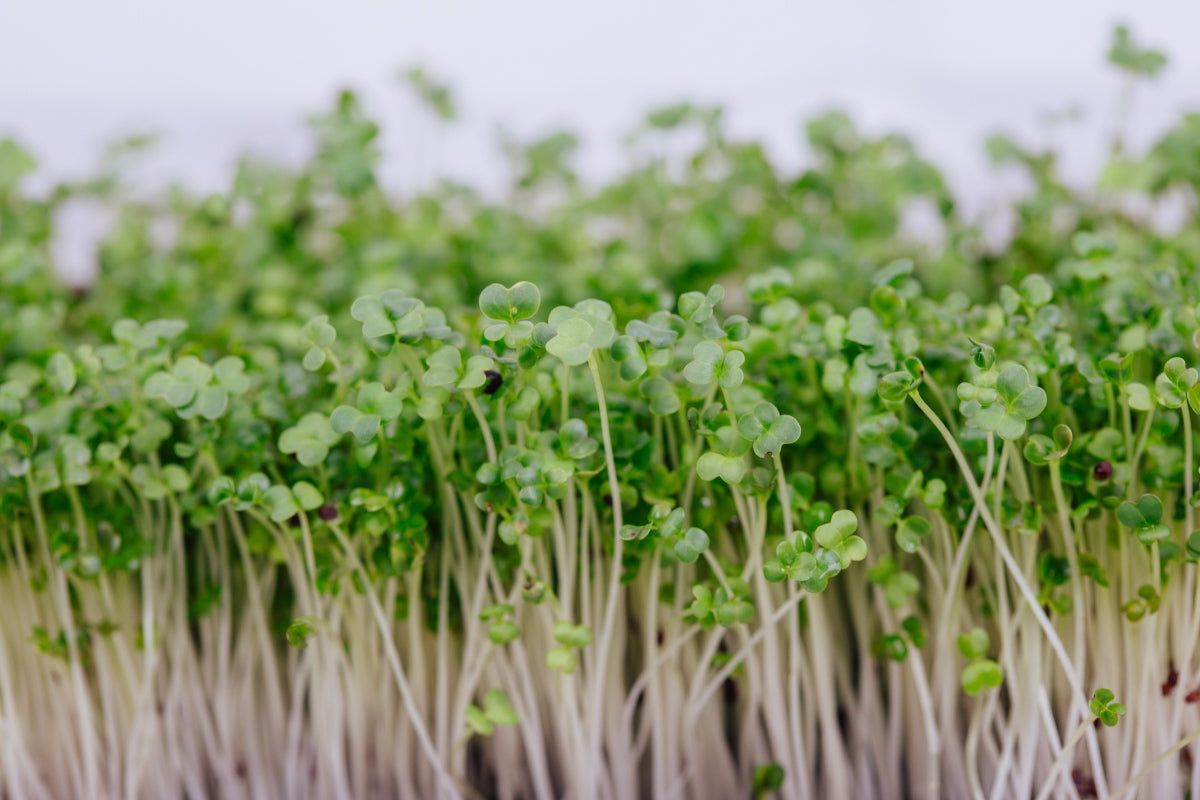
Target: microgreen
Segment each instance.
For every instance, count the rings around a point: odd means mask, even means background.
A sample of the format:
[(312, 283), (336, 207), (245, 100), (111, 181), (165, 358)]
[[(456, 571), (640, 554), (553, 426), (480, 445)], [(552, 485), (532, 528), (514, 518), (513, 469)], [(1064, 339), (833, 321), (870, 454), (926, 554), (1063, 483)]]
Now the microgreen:
[(534, 324), (528, 320), (537, 313), (541, 303), (541, 294), (536, 286), (526, 281), (521, 281), (508, 288), (495, 282), (484, 288), (479, 297), (479, 309), (485, 317), (493, 322), (484, 329), (484, 337), (491, 342), (503, 340), (511, 347), (531, 337)]
[(294, 455), (303, 466), (311, 466), (321, 463), (327, 457), (329, 450), (339, 439), (339, 435), (332, 426), (328, 417), (318, 412), (312, 412), (303, 416), (296, 425), (285, 430), (279, 437), (278, 445), (281, 452)]
[(755, 454), (761, 457), (772, 457), (781, 451), (784, 446), (796, 442), (801, 435), (801, 427), (792, 415), (781, 415), (777, 407), (771, 403), (765, 401), (756, 405), (752, 413), (741, 417), (738, 422), (738, 430), (743, 436), (751, 441)]
[(723, 389), (731, 389), (740, 385), (744, 377), (741, 367), (745, 360), (744, 354), (736, 350), (726, 351), (716, 342), (706, 340), (697, 343), (693, 351), (693, 359), (684, 367), (683, 376), (690, 383), (700, 387), (706, 387), (717, 381)]
[[(444, 181), (396, 198), (380, 178), (381, 130), (349, 90), (312, 122), (313, 158), (287, 167), (244, 161), (226, 191), (131, 197), (116, 160), (93, 179), (35, 189), (36, 160), (14, 141), (0, 140), (0, 592), (6, 608), (0, 652), (0, 795), (16, 797), (187, 796), (211, 792), (291, 796), (618, 798), (640, 796), (939, 797), (1187, 795), (1198, 767), (1173, 755), (1193, 740), (1200, 548), (1194, 415), (1200, 412), (1200, 240), (1196, 236), (1200, 117), (1186, 114), (1142, 154), (1116, 140), (1097, 184), (1084, 189), (1060, 180), (1058, 155), (998, 134), (987, 142), (993, 162), (1022, 173), (1028, 191), (1003, 209), (1011, 239), (983, 245), (989, 220), (964, 217), (946, 180), (905, 136), (871, 133), (835, 111), (805, 125), (809, 162), (797, 173), (770, 161), (760, 146), (732, 136), (721, 110), (683, 103), (651, 113), (629, 138), (634, 168), (603, 182), (584, 181), (572, 164), (578, 141), (566, 131), (504, 144), (513, 182), (494, 195)], [(112, 211), (93, 285), (72, 292), (50, 270), (63, 205), (80, 198)], [(1162, 56), (1119, 29), (1108, 56), (1129, 82), (1159, 73)], [(406, 76), (437, 127), (456, 117), (448, 89), (418, 69)], [(934, 208), (943, 242), (914, 244), (902, 218), (914, 207)], [(1168, 205), (1181, 217), (1174, 228), (1151, 218)], [(119, 161), (141, 146), (133, 140), (113, 148)], [(1113, 688), (1084, 694), (1094, 676)]]
[(403, 407), (403, 390), (399, 387), (389, 391), (380, 382), (371, 382), (363, 386), (358, 392), (354, 405), (340, 405), (333, 410), (329, 419), (331, 429), (338, 434), (351, 432), (361, 445), (370, 441), (379, 429), (381, 423), (394, 421), (399, 416)]
[(483, 708), (473, 705), (468, 707), (466, 713), (466, 721), (472, 732), (484, 736), (492, 735), (496, 726), (510, 727), (518, 724), (520, 720), (518, 716), (511, 706), (506, 692), (501, 689), (492, 689), (485, 694)]
[(1155, 382), (1155, 394), (1159, 403), (1168, 408), (1179, 408), (1189, 400), (1200, 376), (1196, 368), (1186, 366), (1186, 362), (1181, 358), (1177, 356), (1168, 360), (1163, 367), (1163, 372), (1158, 375)]
[(1115, 695), (1110, 689), (1102, 688), (1096, 690), (1088, 705), (1092, 713), (1096, 717), (1107, 727), (1115, 727), (1118, 723), (1121, 716), (1125, 715), (1126, 711), (1125, 705), (1115, 701)]
[(835, 553), (840, 560), (842, 569), (849, 567), (851, 563), (865, 559), (867, 552), (867, 544), (861, 537), (854, 535), (858, 527), (858, 521), (854, 513), (845, 509), (834, 512), (830, 520), (820, 526), (814, 531), (813, 538), (823, 547)]
[(290, 519), (301, 511), (313, 511), (321, 507), (324, 501), (319, 491), (310, 483), (302, 481), (291, 486), (273, 485), (263, 493), (262, 501), (268, 509), (270, 517), (273, 521), (282, 522)]
[(155, 372), (146, 379), (143, 389), (147, 395), (164, 399), (184, 419), (200, 416), (210, 420), (219, 418), (226, 410), (230, 396), (243, 394), (250, 387), (250, 380), (244, 373), (245, 364), (241, 359), (231, 356), (223, 358), (211, 366), (192, 356), (184, 356), (177, 361), (171, 369)]
[(1042, 434), (1034, 434), (1029, 437), (1024, 448), (1024, 455), (1031, 463), (1040, 466), (1059, 461), (1067, 454), (1073, 441), (1073, 434), (1070, 428), (1064, 425), (1059, 425), (1054, 428), (1053, 439)]
[(301, 338), (308, 347), (303, 358), (302, 365), (306, 370), (313, 371), (321, 368), (326, 362), (330, 347), (336, 339), (336, 329), (330, 324), (328, 315), (323, 314), (313, 318), (306, 323), (301, 331)]
[(1020, 438), (1026, 431), (1027, 423), (1041, 414), (1047, 404), (1047, 396), (1044, 390), (1032, 383), (1028, 370), (1019, 364), (1010, 364), (998, 372), (990, 371), (982, 372), (972, 381), (958, 384), (958, 396), (961, 402), (960, 411), (973, 425), (986, 432), (993, 432), (1003, 439), (1012, 440)]
[(978, 694), (986, 689), (999, 687), (1003, 682), (1003, 673), (998, 663), (986, 657), (990, 641), (987, 632), (981, 628), (977, 627), (958, 637), (957, 643), (960, 653), (969, 660), (961, 673), (961, 683), (965, 692), (970, 695)]
[(1152, 494), (1145, 494), (1137, 502), (1125, 501), (1117, 508), (1117, 516), (1121, 523), (1132, 530), (1143, 544), (1149, 545), (1170, 537), (1171, 533), (1170, 527), (1162, 523), (1163, 507), (1160, 500)]

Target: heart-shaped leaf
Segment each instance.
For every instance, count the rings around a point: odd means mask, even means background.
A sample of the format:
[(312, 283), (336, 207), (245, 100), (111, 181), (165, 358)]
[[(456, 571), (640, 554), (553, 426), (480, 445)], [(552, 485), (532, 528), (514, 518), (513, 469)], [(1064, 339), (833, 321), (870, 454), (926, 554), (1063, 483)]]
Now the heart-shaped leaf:
[(546, 663), (549, 668), (562, 672), (565, 674), (571, 674), (577, 666), (577, 657), (575, 653), (572, 649), (560, 646), (553, 648), (547, 652)]
[(279, 438), (278, 445), (281, 452), (288, 454), (294, 454), (300, 463), (306, 466), (314, 466), (322, 462), (327, 456), (330, 447), (335, 444), (340, 436), (331, 426), (329, 419), (321, 413), (312, 412), (302, 417), (298, 424), (284, 431)]
[(240, 395), (244, 393), (250, 388), (251, 382), (249, 377), (245, 375), (245, 364), (241, 358), (234, 356), (227, 356), (218, 360), (213, 366), (214, 377), (217, 384), (231, 395)]
[(897, 545), (906, 552), (915, 553), (919, 550), (925, 537), (929, 535), (931, 531), (930, 523), (922, 517), (916, 516), (910, 516), (901, 520), (895, 535)]
[(1140, 411), (1148, 411), (1153, 407), (1154, 403), (1149, 388), (1144, 384), (1137, 382), (1130, 382), (1123, 387), (1130, 408)]
[(1187, 367), (1185, 361), (1179, 357), (1172, 357), (1166, 364), (1162, 373), (1157, 376), (1155, 383), (1155, 394), (1159, 402), (1164, 406), (1170, 408), (1180, 408), (1188, 398), (1191, 391), (1196, 387), (1199, 373), (1196, 369)]
[(754, 617), (754, 606), (745, 600), (731, 599), (719, 605), (716, 610), (716, 618), (719, 625), (726, 626), (731, 626), (735, 624), (748, 624), (752, 622)]
[(620, 374), (623, 379), (629, 381), (635, 380), (645, 374), (648, 369), (648, 364), (638, 342), (632, 336), (627, 335), (617, 337), (612, 344), (611, 351), (612, 357), (620, 366)]
[(670, 317), (665, 315), (656, 323), (654, 314), (648, 321), (632, 320), (626, 327), (626, 334), (635, 341), (647, 343), (651, 348), (662, 349), (669, 348), (678, 338), (679, 332), (667, 326)]
[(579, 460), (587, 458), (598, 450), (599, 444), (595, 439), (589, 436), (587, 426), (582, 419), (571, 419), (564, 423), (558, 432), (558, 445), (562, 452), (572, 459)]
[(978, 694), (986, 689), (999, 687), (1003, 682), (1003, 673), (999, 665), (991, 659), (980, 658), (972, 661), (963, 669), (961, 676), (961, 684), (968, 695), (974, 695)]
[(1031, 435), (1024, 448), (1024, 455), (1030, 463), (1041, 466), (1061, 460), (1069, 450), (1073, 437), (1071, 430), (1067, 425), (1058, 425), (1054, 430), (1054, 440), (1041, 434)]
[(674, 552), (681, 562), (688, 564), (694, 563), (709, 546), (709, 538), (705, 532), (698, 528), (693, 527), (688, 529), (680, 540), (675, 543)]
[(962, 655), (969, 659), (979, 658), (986, 655), (990, 642), (990, 638), (984, 628), (974, 627), (967, 633), (959, 635), (957, 639), (957, 646)]
[(745, 361), (745, 354), (738, 350), (725, 351), (719, 343), (709, 340), (702, 340), (693, 348), (693, 359), (683, 368), (683, 376), (690, 383), (699, 387), (709, 386), (713, 381), (718, 381), (723, 388), (730, 389), (740, 385), (744, 379), (744, 374), (740, 368)]
[(291, 490), (282, 485), (273, 485), (263, 494), (263, 502), (267, 506), (270, 518), (276, 522), (283, 522), (293, 517), (299, 513), (299, 506)]
[(591, 630), (583, 625), (574, 625), (565, 621), (558, 621), (551, 632), (555, 640), (564, 646), (577, 649), (585, 647), (592, 641), (593, 636)]
[(557, 328), (555, 335), (546, 344), (546, 350), (569, 366), (578, 366), (586, 363), (595, 349), (609, 346), (615, 337), (615, 331), (611, 323), (605, 319), (596, 320), (583, 316), (577, 316), (564, 320)]
[(484, 711), (488, 720), (498, 726), (513, 726), (518, 724), (520, 720), (517, 714), (513, 709), (506, 693), (501, 689), (491, 689), (485, 694), (484, 703)]
[(713, 285), (705, 295), (699, 292), (687, 292), (680, 296), (677, 305), (679, 315), (690, 322), (700, 325), (712, 319), (717, 305), (723, 300), (725, 292), (723, 287), (719, 285)]
[(1106, 727), (1113, 727), (1117, 725), (1120, 717), (1126, 713), (1125, 705), (1115, 701), (1115, 695), (1110, 689), (1102, 688), (1096, 690), (1089, 704), (1089, 709)]
[(843, 509), (834, 512), (829, 521), (819, 526), (814, 532), (813, 537), (822, 547), (837, 554), (842, 569), (846, 568), (853, 562), (863, 560), (867, 554), (867, 547), (864, 540), (854, 534), (858, 526), (858, 520), (853, 512)]
[(697, 476), (706, 481), (712, 481), (719, 477), (730, 485), (735, 485), (745, 476), (745, 464), (742, 458), (710, 451), (701, 455), (696, 464)]
[(403, 392), (398, 388), (389, 392), (381, 382), (371, 382), (364, 385), (357, 394), (356, 403), (357, 408), (365, 414), (378, 415), (381, 420), (390, 422), (399, 416), (403, 407)]
[(1122, 524), (1132, 529), (1142, 543), (1148, 545), (1165, 540), (1170, 538), (1171, 532), (1169, 526), (1161, 523), (1163, 508), (1161, 501), (1153, 494), (1145, 494), (1135, 503), (1128, 501), (1122, 502), (1117, 511), (1117, 515)]
[(69, 356), (60, 352), (51, 356), (46, 366), (47, 381), (57, 394), (65, 395), (71, 392), (75, 385), (77, 377), (76, 369)]
[(479, 307), (484, 316), (490, 319), (511, 324), (534, 317), (540, 306), (541, 296), (538, 287), (527, 281), (521, 281), (508, 288), (498, 283), (491, 284), (482, 291), (479, 298)]
[(901, 402), (906, 399), (908, 395), (920, 385), (921, 380), (906, 370), (888, 373), (880, 379), (877, 390), (881, 398), (889, 402)]
[(651, 412), (660, 416), (668, 416), (677, 412), (682, 406), (682, 402), (674, 385), (663, 377), (655, 376), (646, 379), (639, 384), (639, 393), (648, 400)]
[(474, 705), (471, 705), (466, 708), (465, 717), (468, 728), (474, 733), (481, 736), (490, 736), (494, 731), (494, 724), (487, 718), (487, 714), (481, 709)]
[(1123, 502), (1118, 509), (1118, 517), (1123, 524), (1131, 528), (1155, 524), (1160, 521), (1163, 513), (1163, 507), (1160, 500), (1154, 494), (1145, 494), (1135, 503), (1128, 501)]
[(292, 492), (299, 507), (306, 511), (311, 511), (320, 508), (324, 502), (324, 498), (317, 488), (310, 483), (305, 481), (301, 481), (294, 484), (292, 488)]
[(779, 453), (785, 445), (796, 442), (801, 434), (801, 427), (795, 418), (789, 415), (780, 415), (770, 422), (754, 440), (753, 445), (754, 452), (760, 457), (771, 457)]
[(301, 330), (301, 340), (306, 344), (319, 349), (329, 347), (336, 339), (336, 329), (330, 324), (328, 315), (321, 315), (308, 320)]
[(1028, 371), (1021, 365), (1009, 365), (999, 372), (983, 372), (970, 382), (960, 383), (957, 394), (961, 402), (960, 409), (976, 428), (994, 433), (1006, 440), (1015, 440), (1024, 435), (1028, 421), (1036, 417), (1044, 410), (1047, 400), (1045, 391), (1032, 384)]

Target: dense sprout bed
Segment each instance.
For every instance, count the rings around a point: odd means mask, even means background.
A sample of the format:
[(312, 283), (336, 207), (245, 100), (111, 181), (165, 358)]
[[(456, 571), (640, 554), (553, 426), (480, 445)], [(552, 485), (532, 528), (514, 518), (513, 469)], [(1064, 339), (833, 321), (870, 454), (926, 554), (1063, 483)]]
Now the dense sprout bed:
[[(1190, 797), (1200, 788), (1191, 740), (1200, 735), (1200, 598), (1194, 441), (1200, 289), (1194, 191), (1200, 179), (1200, 126), (1188, 116), (1144, 156), (1117, 151), (1097, 188), (1076, 192), (1055, 179), (1054, 157), (995, 138), (990, 152), (1031, 179), (1006, 247), (988, 248), (978, 227), (959, 218), (941, 176), (900, 136), (866, 137), (836, 113), (808, 124), (815, 164), (796, 176), (776, 169), (757, 145), (728, 139), (717, 112), (683, 105), (653, 114), (637, 133), (632, 170), (602, 188), (584, 187), (569, 170), (569, 136), (512, 149), (516, 179), (501, 202), (452, 185), (400, 202), (376, 181), (375, 129), (350, 94), (316, 124), (317, 156), (299, 171), (244, 164), (227, 194), (138, 201), (115, 170), (40, 195), (23, 188), (33, 159), (13, 142), (0, 142), (0, 777), (5, 797), (502, 797)], [(64, 287), (50, 269), (54, 215), (78, 198), (98, 198), (115, 212), (94, 284)], [(900, 221), (913, 201), (933, 204), (944, 227), (940, 248), (904, 237)], [(1185, 223), (1164, 233), (1143, 210), (1168, 196), (1184, 197)], [(1118, 35), (1112, 60), (1133, 76), (1162, 64)], [(649, 155), (683, 127), (701, 136), (683, 159)]]

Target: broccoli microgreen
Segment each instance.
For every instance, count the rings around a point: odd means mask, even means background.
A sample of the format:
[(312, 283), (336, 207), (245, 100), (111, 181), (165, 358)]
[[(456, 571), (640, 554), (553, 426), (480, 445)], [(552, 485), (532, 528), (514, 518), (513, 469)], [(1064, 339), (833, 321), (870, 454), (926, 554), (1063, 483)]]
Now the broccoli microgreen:
[[(1063, 184), (1056, 155), (993, 136), (988, 155), (1026, 177), (1030, 191), (1012, 206), (1010, 244), (984, 245), (980, 224), (961, 215), (945, 179), (904, 136), (874, 135), (835, 111), (805, 126), (811, 161), (794, 174), (730, 134), (720, 110), (682, 103), (651, 114), (629, 140), (637, 167), (597, 188), (574, 171), (572, 134), (505, 142), (514, 182), (496, 198), (450, 182), (397, 199), (379, 178), (380, 130), (352, 91), (312, 122), (315, 155), (302, 166), (244, 162), (227, 192), (131, 199), (118, 172), (34, 192), (32, 155), (0, 140), (0, 590), (5, 601), (0, 693), (6, 728), (0, 794), (16, 797), (174, 796), (212, 791), (287, 796), (513, 797), (806, 796), (1068, 796), (1070, 766), (1079, 796), (1183, 795), (1194, 769), (1160, 764), (1188, 743), (1200, 625), (1193, 414), (1200, 413), (1200, 288), (1194, 203), (1170, 231), (1133, 210), (1196, 194), (1198, 121), (1188, 114), (1141, 155), (1118, 146), (1094, 189)], [(63, 204), (85, 197), (114, 210), (92, 286), (74, 293), (47, 270)], [(1129, 79), (1157, 74), (1162, 56), (1118, 31), (1109, 58)], [(902, 228), (907, 208), (936, 208), (945, 245), (915, 246)], [(407, 76), (437, 126), (455, 117), (446, 89), (418, 70)], [(1093, 676), (1114, 687), (1084, 694)]]

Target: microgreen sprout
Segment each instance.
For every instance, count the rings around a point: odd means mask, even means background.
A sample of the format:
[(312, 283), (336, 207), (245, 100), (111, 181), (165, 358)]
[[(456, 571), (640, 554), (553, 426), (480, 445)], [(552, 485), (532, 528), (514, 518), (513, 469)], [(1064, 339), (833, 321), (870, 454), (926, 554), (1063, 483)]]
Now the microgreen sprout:
[[(398, 200), (379, 177), (380, 130), (351, 91), (313, 121), (314, 158), (296, 167), (244, 162), (227, 192), (131, 200), (117, 173), (34, 192), (31, 154), (0, 140), (0, 796), (17, 798), (182, 796), (511, 798), (740, 797), (1186, 797), (1200, 785), (1195, 706), (1200, 700), (1200, 543), (1193, 415), (1200, 413), (1200, 241), (1195, 235), (1200, 121), (1188, 114), (1141, 155), (1117, 146), (1097, 185), (1084, 191), (1060, 181), (1056, 154), (993, 136), (988, 155), (1029, 179), (1011, 214), (1010, 244), (983, 246), (979, 224), (960, 215), (946, 181), (904, 136), (870, 134), (836, 111), (805, 126), (811, 162), (795, 175), (728, 131), (720, 110), (681, 103), (651, 114), (629, 140), (637, 167), (597, 188), (574, 172), (570, 133), (505, 144), (514, 179), (502, 200), (447, 182)], [(46, 270), (56, 210), (75, 196), (96, 197), (116, 211), (88, 291), (73, 293)], [(1161, 56), (1119, 30), (1109, 56), (1129, 81), (1159, 73)], [(937, 209), (946, 245), (914, 245), (900, 223), (914, 203)], [(456, 116), (446, 89), (420, 71), (408, 80), (442, 122)], [(1170, 230), (1141, 213), (1181, 199), (1181, 224)]]

